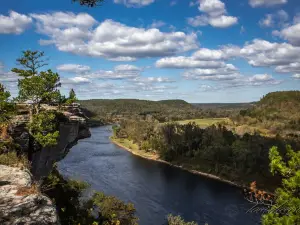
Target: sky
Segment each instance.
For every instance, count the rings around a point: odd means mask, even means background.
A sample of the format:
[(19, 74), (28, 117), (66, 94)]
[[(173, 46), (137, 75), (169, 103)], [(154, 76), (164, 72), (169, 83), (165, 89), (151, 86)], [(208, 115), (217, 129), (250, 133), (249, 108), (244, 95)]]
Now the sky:
[(16, 60), (24, 50), (33, 50), (44, 51), (49, 64), (41, 70), (51, 69), (60, 75), (62, 84), (61, 91), (66, 96), (72, 87), (80, 99), (104, 99), (129, 98), (153, 100), (172, 99), (182, 99), (192, 103), (243, 102), (256, 101), (269, 92), (300, 89), (300, 0), (121, 0), (107, 0), (100, 6), (93, 8), (84, 7), (69, 0), (11, 0), (1, 2), (0, 13), (0, 82), (16, 97), (18, 93), (17, 84), (18, 77), (10, 70), (16, 66)]

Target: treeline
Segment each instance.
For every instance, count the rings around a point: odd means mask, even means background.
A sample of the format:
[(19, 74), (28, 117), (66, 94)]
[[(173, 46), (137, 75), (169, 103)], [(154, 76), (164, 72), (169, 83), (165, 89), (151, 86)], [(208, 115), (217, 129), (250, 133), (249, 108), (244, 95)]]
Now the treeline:
[(230, 115), (239, 113), (239, 108), (229, 109), (225, 107), (210, 109), (212, 108), (205, 108), (197, 107), (182, 100), (175, 100), (153, 101), (142, 100), (132, 99), (116, 99), (112, 100), (104, 99), (95, 99), (93, 100), (84, 100), (80, 101), (81, 106), (86, 109), (88, 116), (93, 119), (97, 119), (106, 122), (112, 123), (118, 121), (125, 118), (128, 119), (139, 119), (137, 120), (152, 118), (156, 119), (160, 122), (164, 122), (200, 118), (210, 118), (217, 117), (222, 118), (227, 117)]
[(248, 109), (241, 110), (238, 116), (233, 116), (232, 119), (240, 124), (248, 124), (254, 126), (259, 126), (265, 128), (269, 130), (275, 134), (288, 135), (299, 135), (300, 125), (300, 91), (281, 91), (269, 93), (263, 97), (260, 101), (255, 104), (255, 106)]
[(278, 136), (274, 138), (265, 137), (258, 135), (252, 135), (246, 134), (242, 136), (237, 135), (220, 125), (216, 126), (211, 126), (205, 129), (202, 129), (194, 123), (182, 125), (175, 123), (158, 124), (156, 121), (148, 121), (125, 120), (121, 122), (119, 127), (114, 127), (114, 132), (116, 137), (129, 139), (139, 145), (139, 149), (147, 151), (152, 151), (159, 154), (160, 158), (173, 163), (182, 164), (189, 168), (211, 173), (236, 182), (249, 183), (254, 180), (260, 181), (259, 184), (263, 184), (269, 189), (273, 188), (280, 181), (279, 177), (274, 177), (269, 171), (269, 161), (268, 156), (270, 148), (275, 145), (283, 153), (285, 153), (285, 146), (290, 143), (296, 150), (299, 144), (285, 140)]

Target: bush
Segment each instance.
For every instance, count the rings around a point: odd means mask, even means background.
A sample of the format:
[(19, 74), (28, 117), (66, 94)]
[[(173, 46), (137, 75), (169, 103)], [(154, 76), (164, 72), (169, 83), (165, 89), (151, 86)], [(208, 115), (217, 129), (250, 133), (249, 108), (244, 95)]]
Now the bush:
[(11, 152), (0, 154), (0, 164), (14, 167), (29, 168), (29, 163), (28, 159), (24, 156), (18, 156), (16, 152), (14, 151)]
[(199, 225), (195, 222), (186, 222), (180, 217), (182, 216), (174, 216), (170, 214), (170, 216), (169, 214), (167, 218), (168, 222), (168, 225)]

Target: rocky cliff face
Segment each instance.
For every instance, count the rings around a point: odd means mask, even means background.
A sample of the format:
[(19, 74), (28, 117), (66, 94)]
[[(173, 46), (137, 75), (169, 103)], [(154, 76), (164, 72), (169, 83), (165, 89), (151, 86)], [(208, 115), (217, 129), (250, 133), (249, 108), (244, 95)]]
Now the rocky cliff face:
[(51, 172), (54, 163), (62, 159), (68, 152), (70, 148), (76, 144), (79, 139), (87, 138), (91, 136), (88, 126), (86, 124), (85, 118), (72, 114), (66, 113), (67, 121), (61, 122), (59, 127), (60, 135), (58, 142), (56, 146), (46, 147), (41, 147), (31, 136), (26, 128), (26, 122), (30, 119), (25, 116), (17, 116), (11, 126), (9, 130), (10, 134), (13, 138), (15, 143), (19, 145), (20, 147), (19, 151), (28, 155), (29, 159), (31, 162), (31, 171), (36, 179), (46, 176)]
[(41, 194), (39, 191), (35, 190), (32, 184), (32, 176), (28, 170), (23, 170), (16, 168), (0, 165), (0, 224), (5, 225), (17, 225), (21, 224), (25, 225), (29, 224), (44, 225), (59, 225), (59, 220), (55, 208), (51, 200), (47, 197)]
[(29, 133), (26, 128), (26, 124), (29, 120), (28, 116), (24, 115), (18, 116), (13, 120), (12, 125), (9, 129), (10, 136), (14, 139), (14, 142), (20, 146), (18, 151), (26, 154), (31, 162), (31, 171), (0, 165), (0, 224), (8, 225), (15, 224), (34, 224), (39, 225), (48, 224), (52, 225), (60, 223), (57, 215), (55, 206), (48, 197), (41, 194), (32, 184), (34, 180), (38, 180), (42, 177), (46, 176), (51, 172), (54, 163), (62, 159), (67, 154), (71, 147), (75, 145), (79, 139), (88, 138), (91, 134), (87, 125), (84, 117), (66, 111), (65, 115), (67, 120), (61, 122), (59, 127), (60, 135), (58, 142), (56, 146), (42, 148)]

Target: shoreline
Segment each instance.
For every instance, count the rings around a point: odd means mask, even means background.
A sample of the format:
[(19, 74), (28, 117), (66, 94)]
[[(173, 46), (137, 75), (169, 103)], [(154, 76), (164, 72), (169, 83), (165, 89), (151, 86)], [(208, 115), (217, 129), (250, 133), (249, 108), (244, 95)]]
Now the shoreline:
[(240, 188), (244, 188), (248, 189), (245, 185), (239, 184), (221, 177), (211, 174), (203, 172), (196, 170), (186, 168), (182, 166), (176, 165), (166, 161), (159, 158), (158, 155), (152, 153), (148, 153), (141, 150), (137, 150), (140, 151), (141, 151), (141, 153), (137, 152), (134, 150), (130, 148), (125, 146), (120, 143), (115, 139), (111, 137), (109, 138), (111, 141), (111, 142), (123, 149), (131, 153), (136, 156), (141, 157), (145, 159), (154, 161), (166, 164), (173, 167), (181, 169), (194, 174), (216, 180), (221, 182), (226, 183), (232, 186)]

